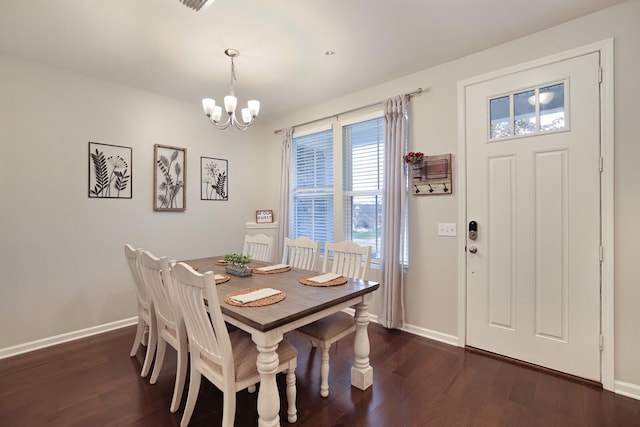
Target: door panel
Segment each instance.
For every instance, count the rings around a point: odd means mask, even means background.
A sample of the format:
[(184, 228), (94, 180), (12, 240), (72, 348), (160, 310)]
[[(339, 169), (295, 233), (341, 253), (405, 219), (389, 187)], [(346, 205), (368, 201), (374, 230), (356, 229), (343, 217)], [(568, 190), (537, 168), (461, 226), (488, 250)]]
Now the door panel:
[(565, 149), (557, 152), (537, 153), (535, 163), (536, 191), (535, 196), (536, 222), (535, 249), (535, 332), (537, 336), (555, 338), (567, 342), (568, 284), (566, 274), (568, 270), (566, 230), (568, 230), (567, 218), (568, 214), (567, 203), (567, 154)]
[(489, 159), (488, 170), (489, 174), (488, 215), (489, 220), (488, 237), (492, 244), (489, 248), (488, 264), (489, 270), (488, 282), (489, 298), (489, 323), (495, 326), (515, 330), (516, 298), (514, 225), (515, 221), (515, 156), (510, 156)]

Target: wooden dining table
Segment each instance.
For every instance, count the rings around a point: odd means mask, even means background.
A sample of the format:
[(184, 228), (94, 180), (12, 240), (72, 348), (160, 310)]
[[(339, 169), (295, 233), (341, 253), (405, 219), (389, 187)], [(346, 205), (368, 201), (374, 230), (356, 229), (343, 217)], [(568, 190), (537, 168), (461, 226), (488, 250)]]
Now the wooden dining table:
[[(351, 370), (351, 384), (359, 389), (364, 390), (373, 385), (373, 369), (369, 362), (370, 345), (367, 330), (369, 319), (368, 309), (375, 291), (379, 286), (378, 282), (349, 278), (346, 284), (335, 286), (306, 286), (299, 281), (315, 274), (305, 270), (292, 269), (286, 272), (263, 274), (256, 273), (247, 277), (240, 277), (229, 275), (229, 280), (216, 286), (222, 313), (227, 322), (249, 333), (259, 352), (256, 364), (261, 379), (258, 395), (258, 425), (262, 427), (275, 427), (280, 425), (279, 412), (280, 399), (275, 376), (279, 362), (276, 350), (285, 333), (349, 307), (353, 307), (355, 311), (354, 319), (356, 327), (354, 346), (354, 364)], [(248, 288), (272, 288), (284, 292), (286, 297), (277, 303), (258, 307), (241, 307), (225, 303), (225, 295)], [(209, 257), (183, 261), (201, 273), (212, 271), (219, 274), (225, 274), (225, 267), (217, 264), (223, 257)], [(266, 266), (271, 264), (251, 262), (250, 267)]]

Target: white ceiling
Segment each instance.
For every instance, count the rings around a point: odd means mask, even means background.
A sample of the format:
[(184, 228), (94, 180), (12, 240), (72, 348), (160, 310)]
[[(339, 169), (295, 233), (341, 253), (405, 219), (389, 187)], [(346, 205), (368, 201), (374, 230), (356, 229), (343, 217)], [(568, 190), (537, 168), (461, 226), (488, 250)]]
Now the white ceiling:
[[(357, 91), (479, 51), (613, 5), (624, 0), (232, 0), (216, 0), (209, 8), (196, 12), (175, 0), (0, 0), (0, 51), (81, 73), (197, 103), (204, 97), (215, 97), (217, 102), (228, 93), (230, 61), (222, 52), (231, 46), (242, 53), (236, 60), (237, 76), (236, 93), (242, 106), (250, 98), (261, 100), (261, 117), (271, 118)], [(331, 58), (324, 55), (328, 49), (336, 52)]]

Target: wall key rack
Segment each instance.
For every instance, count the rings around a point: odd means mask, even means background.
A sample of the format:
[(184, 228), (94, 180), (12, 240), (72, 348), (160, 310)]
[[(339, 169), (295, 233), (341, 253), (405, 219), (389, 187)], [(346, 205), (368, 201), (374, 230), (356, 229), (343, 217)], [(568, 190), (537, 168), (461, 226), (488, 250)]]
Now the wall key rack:
[(453, 190), (452, 183), (452, 177), (451, 154), (425, 156), (421, 164), (411, 166), (411, 178), (412, 192), (416, 195), (427, 195), (452, 194)]

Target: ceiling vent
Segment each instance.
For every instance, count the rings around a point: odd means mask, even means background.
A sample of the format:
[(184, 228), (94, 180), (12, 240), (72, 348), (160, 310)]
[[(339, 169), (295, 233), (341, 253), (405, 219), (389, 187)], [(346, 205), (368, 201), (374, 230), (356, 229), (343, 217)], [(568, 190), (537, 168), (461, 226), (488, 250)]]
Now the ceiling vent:
[(180, 2), (184, 4), (186, 6), (195, 10), (195, 11), (199, 11), (200, 9), (205, 8), (205, 9), (209, 6), (215, 1), (213, 0), (180, 0)]

